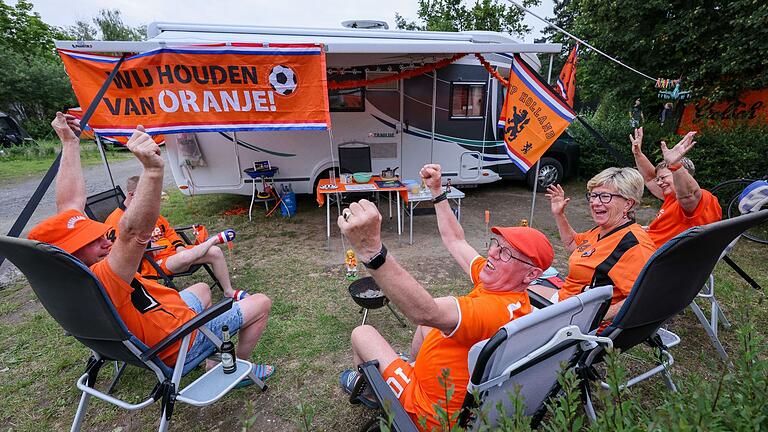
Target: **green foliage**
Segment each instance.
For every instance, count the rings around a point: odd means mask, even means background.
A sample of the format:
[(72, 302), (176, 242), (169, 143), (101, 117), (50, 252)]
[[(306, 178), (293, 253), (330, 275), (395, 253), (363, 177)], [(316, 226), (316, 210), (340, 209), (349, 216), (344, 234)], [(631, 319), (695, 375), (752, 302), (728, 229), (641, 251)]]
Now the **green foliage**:
[(299, 414), (299, 419), (297, 422), (298, 429), (303, 431), (308, 432), (312, 430), (312, 422), (314, 418), (315, 412), (313, 406), (307, 403), (302, 402), (297, 405), (296, 408)]
[[(765, 72), (765, 56), (760, 54), (768, 51), (768, 3), (758, 0), (709, 0), (702, 2), (655, 0), (616, 0), (609, 2), (598, 0), (555, 0), (555, 23), (607, 53), (651, 76), (667, 78), (683, 77), (685, 89), (692, 89), (696, 98), (705, 97), (717, 99), (736, 96), (744, 90), (768, 87), (768, 76)], [(596, 53), (582, 50), (577, 73), (578, 91), (584, 100), (604, 97), (609, 94), (617, 95), (628, 106), (635, 97), (642, 96), (644, 100), (655, 99), (655, 90), (649, 80), (617, 65)], [(550, 41), (572, 44), (564, 35), (551, 31)]]
[[(716, 124), (712, 126), (703, 127), (696, 136), (697, 145), (687, 154), (696, 166), (695, 177), (702, 187), (709, 188), (724, 180), (743, 177), (752, 178), (760, 178), (768, 173), (768, 125), (737, 125), (729, 126)], [(624, 158), (630, 166), (635, 166), (628, 138), (632, 130), (623, 111), (605, 109), (595, 114), (583, 114), (582, 117), (608, 141)], [(574, 122), (568, 130), (581, 146), (580, 175), (584, 178), (589, 178), (605, 168), (620, 165), (598, 141), (578, 122)], [(659, 141), (665, 140), (671, 147), (683, 137), (661, 127), (657, 122), (647, 122), (644, 127), (643, 151), (653, 163), (661, 160)]]
[[(481, 30), (503, 32), (520, 35), (530, 32), (531, 28), (523, 22), (524, 13), (515, 7), (496, 0), (476, 0), (472, 7), (467, 7), (462, 0), (419, 0), (418, 14), (420, 22), (408, 21), (399, 14), (395, 13), (396, 27), (400, 29), (411, 30), (442, 31), (454, 32), (458, 31)], [(524, 0), (522, 4), (529, 6), (538, 5), (541, 0)]]
[(101, 9), (98, 15), (92, 18), (94, 27), (86, 21), (78, 20), (74, 25), (67, 28), (66, 33), (69, 38), (77, 40), (95, 40), (97, 39), (114, 41), (125, 40), (134, 40), (136, 41), (146, 39), (146, 26), (132, 27), (126, 24), (122, 21), (121, 12), (117, 9)]

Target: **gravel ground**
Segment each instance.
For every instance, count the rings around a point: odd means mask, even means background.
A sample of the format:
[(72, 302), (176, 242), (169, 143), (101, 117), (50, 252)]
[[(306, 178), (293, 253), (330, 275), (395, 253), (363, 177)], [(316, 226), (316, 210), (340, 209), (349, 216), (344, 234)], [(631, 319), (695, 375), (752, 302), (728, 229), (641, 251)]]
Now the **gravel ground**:
[[(9, 182), (3, 185), (0, 195), (0, 233), (7, 234), (24, 208), (37, 187), (43, 175), (38, 178), (16, 182)], [(110, 181), (106, 170), (102, 164), (85, 167), (84, 172), (87, 196), (110, 188)], [(30, 219), (21, 235), (26, 236), (27, 232), (39, 222), (55, 213), (55, 181), (48, 190)], [(134, 159), (110, 163), (110, 169), (115, 182), (124, 188), (125, 182), (128, 177), (140, 173), (141, 167), (138, 161)], [(0, 267), (0, 287), (19, 276), (21, 274), (6, 260)], [(164, 188), (174, 184), (173, 178), (167, 163), (164, 181)]]

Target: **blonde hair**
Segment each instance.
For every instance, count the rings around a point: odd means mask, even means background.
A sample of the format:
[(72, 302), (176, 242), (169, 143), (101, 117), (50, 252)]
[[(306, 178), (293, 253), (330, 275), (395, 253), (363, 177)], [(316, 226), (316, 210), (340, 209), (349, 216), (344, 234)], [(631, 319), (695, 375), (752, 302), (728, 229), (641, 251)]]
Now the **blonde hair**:
[(134, 192), (136, 189), (140, 177), (138, 176), (132, 176), (127, 179), (126, 184), (126, 193)]
[(602, 186), (607, 186), (615, 188), (619, 195), (634, 202), (627, 215), (630, 219), (634, 219), (635, 215), (635, 210), (641, 201), (643, 193), (644, 181), (642, 176), (635, 168), (623, 168), (611, 167), (602, 171), (589, 180), (587, 184), (588, 191), (591, 192), (594, 188)]

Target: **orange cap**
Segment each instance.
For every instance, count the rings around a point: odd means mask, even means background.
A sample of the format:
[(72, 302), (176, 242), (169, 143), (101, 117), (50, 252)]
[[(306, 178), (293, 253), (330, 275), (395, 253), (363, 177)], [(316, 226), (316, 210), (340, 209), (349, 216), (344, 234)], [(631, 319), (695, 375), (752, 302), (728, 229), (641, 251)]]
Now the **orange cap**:
[(29, 232), (28, 237), (30, 239), (52, 244), (64, 250), (69, 253), (73, 253), (107, 233), (112, 228), (103, 223), (92, 220), (88, 218), (79, 211), (72, 209), (54, 215), (44, 220), (37, 225)]
[(545, 270), (550, 267), (554, 256), (553, 248), (546, 236), (538, 230), (528, 227), (492, 227), (491, 231), (496, 234), (500, 235), (512, 246), (530, 259), (532, 263), (541, 269)]

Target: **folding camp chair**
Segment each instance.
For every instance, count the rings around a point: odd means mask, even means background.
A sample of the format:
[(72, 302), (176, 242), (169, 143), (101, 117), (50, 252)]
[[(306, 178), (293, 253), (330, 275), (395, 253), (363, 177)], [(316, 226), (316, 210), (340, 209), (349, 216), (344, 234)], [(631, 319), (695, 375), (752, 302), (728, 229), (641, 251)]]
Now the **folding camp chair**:
[[(525, 406), (525, 414), (532, 417), (532, 426), (536, 426), (541, 420), (546, 411), (545, 402), (559, 393), (557, 378), (563, 364), (573, 366), (583, 353), (592, 349), (598, 344), (612, 344), (608, 338), (588, 335), (590, 331), (596, 328), (610, 303), (613, 287), (607, 286), (593, 289), (543, 309), (537, 310), (505, 325), (491, 338), (477, 343), (470, 350), (468, 360), (471, 377), (466, 392), (459, 419), (462, 427), (476, 429), (486, 426), (492, 427), (497, 424), (500, 416), (514, 414), (514, 408), (509, 397), (519, 385), (520, 397)], [(358, 381), (349, 401), (354, 403), (366, 386), (370, 386), (382, 406), (388, 406), (394, 431), (415, 431), (416, 427), (378, 371), (378, 361), (362, 363), (358, 368), (365, 378)], [(484, 421), (475, 415), (478, 407), (484, 414)], [(376, 430), (378, 423), (368, 424), (368, 430)], [(499, 404), (504, 407), (502, 412), (498, 411)]]
[[(679, 336), (661, 327), (670, 319), (682, 311), (692, 303), (709, 277), (723, 250), (747, 229), (768, 220), (768, 209), (711, 224), (689, 229), (670, 240), (655, 252), (643, 268), (624, 304), (610, 325), (598, 335), (612, 338), (614, 347), (624, 352), (643, 342), (657, 350), (657, 364), (652, 369), (629, 380), (623, 387), (630, 387), (661, 372), (670, 390), (677, 391), (668, 370), (675, 361), (668, 349), (680, 342)], [(584, 355), (577, 369), (582, 372), (582, 383), (588, 414), (594, 419), (587, 381), (594, 375), (593, 366), (604, 358), (605, 348), (599, 347)]]
[[(102, 285), (83, 263), (55, 246), (29, 240), (0, 236), (0, 255), (4, 256), (23, 272), (42, 305), (68, 334), (73, 336), (92, 351), (85, 372), (75, 383), (82, 394), (71, 430), (76, 432), (80, 429), (90, 397), (93, 396), (128, 410), (136, 410), (148, 407), (160, 399), (162, 407), (159, 431), (167, 431), (176, 401), (198, 406), (210, 405), (222, 397), (244, 378), (249, 377), (264, 391), (267, 386), (253, 373), (253, 364), (237, 358), (237, 370), (231, 374), (224, 374), (220, 364), (184, 388), (180, 388), (181, 377), (197, 365), (184, 366), (192, 332), (198, 329), (219, 347), (222, 341), (203, 325), (232, 308), (232, 300), (228, 299), (208, 309), (177, 329), (153, 347), (147, 347), (127, 329), (111, 302)], [(127, 402), (100, 391), (94, 387), (99, 370), (105, 362), (112, 360), (125, 362), (152, 372), (159, 381), (146, 400), (136, 403)], [(171, 369), (161, 361), (158, 354), (179, 340), (181, 344), (175, 366)]]
[[(115, 209), (120, 208), (125, 209), (124, 205), (125, 195), (119, 185), (114, 188), (87, 197), (86, 201), (85, 212), (88, 217), (97, 221), (104, 222), (107, 218)], [(206, 264), (197, 264), (193, 265), (186, 271), (173, 274), (172, 275), (166, 274), (149, 253), (156, 249), (150, 249), (144, 254), (144, 258), (152, 267), (166, 286), (178, 289), (172, 280), (175, 278), (189, 276), (193, 274), (202, 267), (213, 280), (212, 288), (216, 286), (221, 287), (220, 281), (216, 278), (211, 268)], [(194, 226), (174, 227), (174, 229), (187, 245), (191, 245), (195, 242), (187, 236), (186, 231), (192, 230)]]

